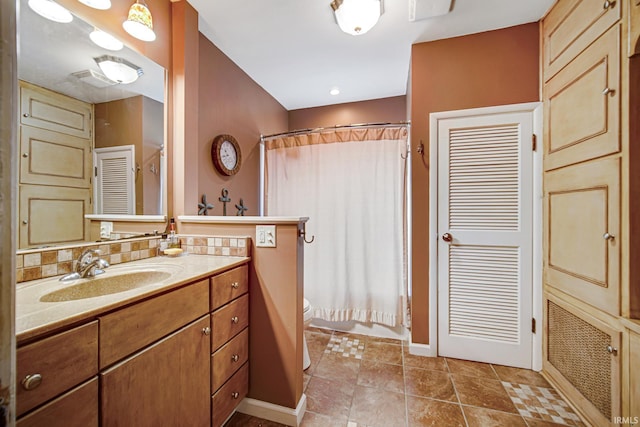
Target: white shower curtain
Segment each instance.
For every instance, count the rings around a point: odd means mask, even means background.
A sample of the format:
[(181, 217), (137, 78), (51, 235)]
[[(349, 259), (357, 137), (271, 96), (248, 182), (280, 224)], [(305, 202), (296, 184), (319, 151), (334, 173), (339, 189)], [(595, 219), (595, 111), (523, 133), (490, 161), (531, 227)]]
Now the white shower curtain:
[(306, 216), (310, 218), (306, 226), (307, 239), (315, 235), (313, 243), (305, 246), (304, 265), (304, 295), (312, 304), (314, 317), (330, 321), (353, 321), (377, 323), (393, 327), (403, 322), (406, 281), (404, 252), (405, 161), (403, 157), (407, 149), (407, 127), (403, 127), (353, 128), (316, 132), (265, 141), (265, 206), (267, 215)]

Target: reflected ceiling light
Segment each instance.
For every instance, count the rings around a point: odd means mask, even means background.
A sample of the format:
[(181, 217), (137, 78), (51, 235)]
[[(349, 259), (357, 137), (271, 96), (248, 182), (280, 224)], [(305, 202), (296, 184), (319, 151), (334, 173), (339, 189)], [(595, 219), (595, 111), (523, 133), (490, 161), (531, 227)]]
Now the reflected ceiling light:
[(52, 21), (62, 23), (70, 23), (73, 19), (73, 15), (68, 10), (51, 0), (29, 0), (28, 3), (29, 7), (35, 12), (41, 16)]
[(143, 69), (123, 58), (109, 55), (104, 55), (94, 59), (100, 68), (103, 74), (110, 80), (123, 84), (127, 84), (132, 83), (137, 80), (143, 73)]
[(129, 11), (127, 20), (123, 23), (123, 27), (127, 33), (140, 40), (145, 41), (154, 41), (156, 38), (153, 28), (152, 16), (146, 4), (141, 3), (137, 0), (131, 7)]
[(95, 9), (104, 10), (110, 9), (111, 7), (111, 1), (109, 0), (77, 0), (84, 4)]
[(360, 35), (364, 34), (374, 27), (383, 12), (382, 0), (333, 0), (330, 7), (333, 9), (336, 21), (340, 28), (346, 33), (353, 35)]
[(121, 50), (124, 46), (122, 42), (116, 38), (105, 32), (96, 28), (89, 35), (90, 39), (97, 45), (103, 48), (108, 50), (115, 51)]
[(340, 92), (339, 88), (335, 87), (330, 90), (330, 95), (333, 95), (334, 96), (339, 94)]

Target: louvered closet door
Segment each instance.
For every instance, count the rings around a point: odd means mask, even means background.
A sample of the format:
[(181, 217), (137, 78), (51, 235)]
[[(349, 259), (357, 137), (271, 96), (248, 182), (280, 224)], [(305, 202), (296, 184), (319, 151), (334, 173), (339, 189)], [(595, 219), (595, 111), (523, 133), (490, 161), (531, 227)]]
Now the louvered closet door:
[(531, 329), (532, 307), (532, 163), (533, 159), (531, 147), (533, 120), (532, 113), (510, 113), (439, 120), (438, 129), (438, 232), (439, 354), (443, 356), (528, 368), (532, 366), (532, 336)]
[(135, 214), (135, 176), (136, 172), (134, 168), (135, 149), (132, 145), (104, 148), (98, 148), (94, 149), (95, 185), (95, 206), (97, 214)]

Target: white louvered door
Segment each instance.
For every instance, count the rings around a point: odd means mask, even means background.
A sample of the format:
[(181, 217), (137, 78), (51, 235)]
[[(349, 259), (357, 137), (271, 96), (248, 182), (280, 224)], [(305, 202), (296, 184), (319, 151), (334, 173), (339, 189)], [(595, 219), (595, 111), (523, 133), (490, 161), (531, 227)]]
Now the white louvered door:
[(135, 152), (135, 145), (126, 145), (106, 148), (98, 148), (94, 150), (95, 183), (94, 187), (95, 209), (95, 214), (119, 214), (132, 215), (136, 214), (135, 209), (135, 170), (134, 166)]
[(527, 368), (532, 368), (532, 291), (533, 157), (532, 153), (533, 113), (517, 112), (445, 119), (438, 122), (438, 304), (439, 354), (443, 356)]

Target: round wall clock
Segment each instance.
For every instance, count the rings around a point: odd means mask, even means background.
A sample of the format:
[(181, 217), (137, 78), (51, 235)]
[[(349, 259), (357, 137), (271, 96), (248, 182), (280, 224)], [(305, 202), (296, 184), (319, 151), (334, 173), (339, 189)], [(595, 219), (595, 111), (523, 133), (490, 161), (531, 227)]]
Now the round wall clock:
[(236, 174), (239, 171), (241, 163), (241, 153), (239, 144), (233, 136), (223, 134), (215, 137), (212, 144), (211, 155), (213, 164), (218, 171), (222, 174), (229, 176)]

